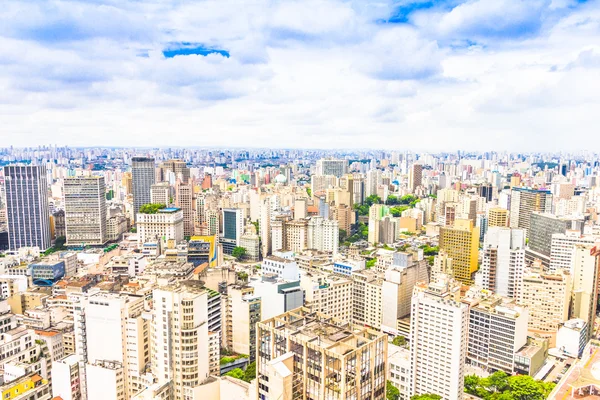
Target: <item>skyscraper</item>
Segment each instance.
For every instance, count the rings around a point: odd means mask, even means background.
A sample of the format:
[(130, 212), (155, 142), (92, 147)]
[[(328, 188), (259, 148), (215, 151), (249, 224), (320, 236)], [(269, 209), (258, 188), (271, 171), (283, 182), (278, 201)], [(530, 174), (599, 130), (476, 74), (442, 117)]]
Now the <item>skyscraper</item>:
[(419, 187), (422, 183), (422, 172), (423, 168), (422, 165), (418, 164), (414, 164), (410, 167), (409, 174), (409, 180), (408, 187), (409, 185), (409, 190), (414, 193), (417, 187)]
[(9, 235), (9, 250), (16, 250), (22, 247), (30, 247), (37, 246), (43, 251), (51, 247), (50, 225), (48, 205), (46, 166), (4, 166), (7, 216), (7, 223)]
[(104, 177), (92, 176), (86, 177), (72, 177), (64, 179), (64, 186), (66, 241), (67, 245), (102, 245), (107, 242), (106, 191)]
[(325, 159), (317, 160), (316, 169), (316, 175), (333, 175), (339, 178), (346, 174), (348, 171), (348, 160)]
[(142, 205), (147, 204), (151, 202), (151, 188), (155, 181), (155, 165), (154, 158), (144, 157), (132, 157), (132, 175), (133, 197), (133, 217), (136, 221), (136, 215)]
[(444, 227), (440, 229), (439, 249), (445, 251), (452, 261), (453, 276), (462, 282), (468, 284), (472, 284), (472, 274), (477, 270), (478, 264), (479, 231), (473, 225), (472, 220), (456, 220), (452, 227)]
[(409, 385), (411, 395), (433, 393), (440, 395), (443, 399), (462, 400), (464, 395), (464, 363), (467, 351), (467, 342), (469, 315), (469, 309), (468, 305), (455, 300), (451, 294), (449, 283), (440, 281), (418, 291), (412, 296), (411, 328), (410, 333), (411, 353), (411, 373)]
[(226, 254), (231, 254), (234, 248), (240, 244), (240, 239), (243, 233), (243, 225), (242, 210), (240, 209), (228, 208), (223, 210), (223, 233), (221, 242), (223, 245), (223, 252)]
[[(532, 212), (536, 211), (547, 212), (551, 212), (552, 208), (552, 195), (549, 190), (522, 188), (516, 187), (511, 190), (510, 211), (510, 228), (519, 228), (529, 230), (530, 226), (530, 217)], [(527, 237), (529, 237), (529, 232), (527, 231)]]
[(183, 210), (183, 216), (184, 236), (192, 236), (194, 233), (194, 226), (193, 203), (193, 188), (191, 184), (185, 184), (178, 180), (175, 186), (176, 202), (176, 206)]

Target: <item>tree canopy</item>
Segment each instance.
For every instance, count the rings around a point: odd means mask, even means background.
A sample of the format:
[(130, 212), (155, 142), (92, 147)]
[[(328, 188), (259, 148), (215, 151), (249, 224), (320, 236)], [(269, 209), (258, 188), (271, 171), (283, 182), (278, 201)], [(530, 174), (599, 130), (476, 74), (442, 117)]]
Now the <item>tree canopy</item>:
[(549, 383), (535, 380), (530, 376), (525, 375), (509, 376), (502, 371), (498, 371), (486, 378), (481, 378), (475, 375), (466, 375), (464, 381), (465, 391), (470, 394), (480, 397), (486, 400), (545, 400), (554, 387), (554, 383)]
[(232, 256), (238, 261), (242, 260), (245, 256), (246, 254), (246, 250), (244, 247), (236, 246), (232, 251)]
[(400, 392), (391, 382), (387, 381), (386, 384), (386, 399), (389, 400), (396, 400), (399, 398)]
[(443, 398), (439, 395), (435, 394), (423, 394), (419, 395), (415, 395), (411, 397), (411, 400), (440, 400)]
[(166, 204), (154, 203), (149, 203), (141, 206), (140, 205), (139, 213), (144, 214), (155, 214), (160, 210), (166, 208)]

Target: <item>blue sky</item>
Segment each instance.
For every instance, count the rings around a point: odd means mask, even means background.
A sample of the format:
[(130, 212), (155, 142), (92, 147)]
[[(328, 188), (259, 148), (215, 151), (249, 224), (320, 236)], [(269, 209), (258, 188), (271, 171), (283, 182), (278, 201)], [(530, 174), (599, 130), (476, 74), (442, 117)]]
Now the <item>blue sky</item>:
[(598, 141), (597, 116), (600, 109), (600, 2), (596, 1), (552, 0), (405, 1), (393, 0), (273, 0), (233, 1), (111, 0), (107, 1), (5, 0), (0, 25), (0, 146), (41, 144), (80, 145), (148, 145), (348, 148), (516, 150), (580, 150)]

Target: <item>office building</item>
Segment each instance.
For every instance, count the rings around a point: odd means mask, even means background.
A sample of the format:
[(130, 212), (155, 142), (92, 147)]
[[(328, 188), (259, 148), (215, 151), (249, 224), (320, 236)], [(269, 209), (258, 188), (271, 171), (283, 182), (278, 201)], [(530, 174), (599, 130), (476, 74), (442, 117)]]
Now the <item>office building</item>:
[(137, 213), (137, 225), (138, 243), (141, 245), (147, 242), (158, 240), (164, 243), (170, 239), (175, 240), (176, 244), (184, 239), (183, 222), (183, 211), (178, 208), (165, 208), (158, 210), (155, 214), (141, 213)]
[(324, 219), (319, 216), (314, 216), (308, 221), (307, 232), (307, 248), (322, 251), (330, 252), (334, 255), (338, 255), (339, 243), (339, 225), (337, 220)]
[(348, 161), (346, 160), (325, 159), (317, 160), (316, 167), (316, 175), (324, 176), (328, 175), (332, 175), (338, 178), (340, 178), (348, 172)]
[(254, 288), (254, 296), (261, 298), (261, 319), (269, 319), (277, 315), (282, 314), (293, 309), (303, 306), (304, 298), (304, 293), (300, 285), (300, 280), (286, 280), (278, 278), (275, 274), (263, 274), (259, 280), (254, 279), (250, 281), (249, 285)]
[(353, 310), (352, 318), (354, 324), (364, 326), (370, 327), (380, 330), (383, 318), (382, 290), (384, 280), (382, 275), (370, 270), (361, 270), (352, 272), (353, 286), (352, 300)]
[[(598, 289), (600, 281), (600, 247), (592, 245), (579, 244), (574, 246), (572, 261), (572, 296), (571, 313), (570, 317), (580, 319), (584, 321), (589, 328), (594, 326), (597, 313), (598, 293)], [(590, 328), (587, 332), (591, 336), (594, 332)], [(586, 337), (585, 342), (591, 337)]]
[(467, 304), (456, 301), (452, 298), (448, 282), (438, 281), (416, 291), (412, 298), (411, 307), (411, 325), (410, 332), (411, 354), (410, 395), (415, 395), (431, 393), (437, 394), (448, 400), (460, 400), (464, 398), (464, 384), (465, 368), (464, 364), (467, 353), (467, 342), (469, 318), (469, 308)]
[(586, 321), (579, 319), (571, 319), (560, 326), (557, 334), (556, 345), (556, 349), (560, 351), (564, 356), (575, 358), (579, 358), (581, 357), (586, 344), (587, 344), (591, 335), (588, 328)]
[(540, 334), (546, 336), (550, 339), (551, 346), (555, 345), (555, 336), (558, 329), (561, 324), (569, 319), (569, 307), (571, 302), (572, 282), (572, 278), (568, 271), (563, 270), (559, 270), (554, 274), (542, 274), (536, 273), (526, 274), (523, 278), (522, 288), (519, 296), (518, 303), (529, 306), (529, 319), (528, 328), (531, 334)]
[(79, 371), (78, 357), (72, 354), (53, 362), (51, 374), (52, 378), (52, 395), (54, 398), (59, 397), (64, 400), (81, 400), (82, 398)]
[(510, 207), (510, 228), (516, 228), (525, 229), (529, 238), (530, 221), (532, 212), (543, 212), (548, 213), (552, 211), (552, 195), (549, 190), (541, 190), (515, 187), (511, 190)]
[(574, 250), (576, 245), (592, 245), (596, 242), (597, 238), (591, 235), (581, 235), (579, 231), (568, 231), (563, 234), (558, 233), (552, 235), (551, 242), (550, 259), (549, 272), (552, 273), (561, 269), (565, 269), (569, 271), (573, 272), (573, 258)]
[(53, 261), (49, 260), (47, 261), (41, 261), (30, 265), (29, 269), (31, 273), (32, 282), (38, 286), (51, 286), (65, 276), (65, 262), (61, 260), (57, 260)]
[(408, 187), (411, 192), (414, 193), (418, 187), (422, 185), (422, 176), (423, 166), (419, 164), (413, 164), (409, 170), (409, 174)]
[(299, 308), (257, 324), (257, 398), (268, 400), (304, 398), (321, 399), (346, 399), (357, 398), (375, 400), (385, 400), (385, 388), (387, 372), (387, 336), (375, 330), (341, 321), (319, 313), (311, 313), (307, 308)]
[(222, 315), (223, 326), (222, 335), (222, 346), (230, 351), (240, 354), (248, 354), (251, 362), (255, 360), (256, 342), (256, 323), (261, 320), (261, 301), (260, 297), (254, 295), (254, 288), (247, 286), (231, 285), (227, 287), (227, 292), (222, 295), (223, 300)]
[(243, 233), (244, 225), (242, 210), (235, 208), (226, 208), (222, 210), (223, 224), (223, 233), (220, 241), (223, 246), (223, 250), (224, 254), (231, 255), (235, 247), (240, 246), (240, 240)]
[(525, 231), (521, 229), (514, 229), (502, 227), (493, 227), (488, 230), (483, 247), (483, 258), (481, 267), (475, 276), (475, 283), (480, 287), (484, 289), (490, 290), (496, 294), (514, 299), (518, 298), (521, 283), (525, 268)]
[(208, 328), (209, 324), (208, 308), (209, 294), (200, 281), (184, 281), (177, 285), (173, 285), (155, 289), (153, 293), (154, 305), (154, 318), (152, 350), (152, 368), (153, 372), (160, 382), (171, 380), (173, 385), (173, 400), (198, 399), (195, 395), (195, 389), (209, 378), (211, 353)]
[(170, 186), (168, 182), (160, 182), (155, 184), (151, 185), (150, 203), (157, 204), (163, 204), (168, 207), (171, 203), (171, 191)]
[(194, 235), (194, 221), (193, 198), (193, 186), (190, 184), (184, 184), (178, 181), (175, 186), (175, 195), (176, 193), (175, 202), (176, 206), (183, 211), (183, 226), (184, 236), (190, 236)]
[(69, 177), (64, 180), (64, 196), (66, 239), (67, 245), (74, 246), (102, 246), (108, 241), (107, 230), (106, 190), (104, 177), (94, 176), (80, 177)]
[(471, 302), (469, 314), (469, 327), (467, 357), (468, 363), (487, 371), (503, 371), (510, 375), (515, 374), (515, 355), (521, 348), (527, 344), (528, 326), (528, 309), (500, 296), (492, 295)]
[(495, 207), (488, 210), (488, 229), (492, 227), (504, 227), (508, 226), (508, 210), (499, 207)]
[(442, 227), (440, 231), (439, 248), (445, 252), (452, 260), (452, 269), (454, 277), (467, 285), (473, 283), (472, 274), (477, 271), (478, 265), (479, 231), (473, 225), (472, 220), (456, 220), (452, 227)]
[(152, 186), (155, 182), (155, 162), (154, 158), (144, 157), (132, 157), (132, 179), (133, 201), (133, 217), (136, 221), (137, 215), (141, 206), (145, 204), (151, 203), (151, 190)]
[(402, 347), (396, 346), (392, 344), (388, 344), (388, 356), (387, 360), (388, 364), (388, 374), (387, 381), (399, 390), (398, 400), (410, 400), (410, 394), (409, 396), (410, 388), (409, 384), (410, 382), (410, 350)]
[(15, 251), (23, 247), (38, 247), (42, 252), (51, 247), (50, 224), (48, 201), (47, 169), (43, 166), (19, 166), (13, 165), (4, 167), (6, 206), (6, 213), (9, 241), (9, 249)]
[(190, 170), (187, 166), (185, 161), (177, 159), (174, 159), (163, 162), (159, 167), (159, 177), (161, 181), (167, 181), (172, 183), (173, 185), (178, 179), (185, 184), (187, 184), (190, 178)]
[(340, 320), (351, 322), (353, 309), (352, 303), (347, 300), (352, 297), (353, 281), (350, 279), (327, 274), (316, 271), (301, 273), (300, 284), (305, 294), (304, 305), (312, 311), (328, 315)]

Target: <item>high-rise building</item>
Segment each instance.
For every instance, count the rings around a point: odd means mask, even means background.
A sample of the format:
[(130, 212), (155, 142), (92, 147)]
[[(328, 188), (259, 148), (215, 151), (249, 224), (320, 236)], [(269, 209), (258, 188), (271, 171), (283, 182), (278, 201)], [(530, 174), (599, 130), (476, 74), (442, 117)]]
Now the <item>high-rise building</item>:
[(378, 331), (341, 321), (319, 313), (314, 313), (306, 308), (299, 308), (257, 324), (257, 397), (266, 400), (305, 398), (320, 399), (346, 399), (357, 398), (375, 400), (385, 400), (387, 345), (387, 336)]
[(330, 252), (334, 255), (337, 255), (339, 246), (339, 225), (337, 220), (324, 219), (318, 215), (310, 219), (308, 223), (307, 238), (307, 248)]
[(42, 252), (51, 247), (50, 222), (48, 204), (48, 189), (46, 168), (42, 166), (24, 166), (14, 165), (4, 167), (7, 222), (10, 250), (17, 250), (22, 247), (38, 247)]
[(176, 208), (166, 208), (158, 210), (155, 214), (137, 213), (137, 223), (138, 243), (141, 244), (151, 241), (158, 240), (166, 243), (167, 240), (172, 239), (178, 242), (184, 240), (183, 223), (183, 210)]
[(222, 346), (230, 351), (240, 354), (248, 354), (251, 362), (255, 360), (256, 350), (256, 323), (261, 320), (261, 298), (254, 295), (254, 288), (246, 286), (232, 285), (227, 287), (227, 292), (222, 296), (223, 300), (222, 313), (223, 328), (222, 333)]
[(348, 160), (324, 159), (319, 159), (316, 164), (316, 175), (324, 176), (325, 175), (332, 175), (338, 178), (340, 178), (348, 172)]
[(173, 185), (178, 179), (185, 184), (187, 184), (190, 178), (190, 170), (187, 166), (185, 161), (177, 159), (169, 160), (162, 163), (159, 168), (160, 175), (159, 180), (164, 181), (171, 182)]
[(527, 260), (531, 264), (535, 259), (539, 259), (545, 267), (549, 267), (550, 263), (552, 242), (552, 238), (554, 234), (563, 234), (572, 229), (579, 227), (580, 234), (582, 232), (583, 224), (578, 224), (579, 221), (566, 218), (561, 218), (549, 213), (532, 212), (530, 219), (530, 228), (528, 238)]
[(209, 317), (208, 313), (209, 293), (202, 285), (201, 281), (184, 281), (178, 284), (155, 289), (153, 293), (154, 306), (152, 348), (152, 370), (159, 382), (171, 380), (173, 385), (174, 400), (199, 399), (195, 394), (195, 389), (207, 380), (210, 373), (210, 365), (211, 351), (209, 336)]
[(543, 190), (515, 187), (511, 190), (510, 207), (510, 228), (516, 228), (525, 229), (529, 238), (529, 233), (531, 213), (535, 211), (544, 212), (552, 212), (552, 193), (548, 190)]
[(469, 308), (467, 304), (459, 302), (452, 298), (448, 282), (439, 281), (416, 291), (412, 298), (411, 307), (411, 324), (410, 333), (411, 355), (410, 396), (414, 395), (432, 393), (437, 394), (448, 400), (460, 400), (464, 398), (464, 384), (465, 368), (464, 363), (467, 352), (467, 342), (469, 318)]
[(414, 193), (417, 188), (417, 187), (421, 186), (422, 182), (422, 176), (423, 166), (420, 164), (414, 164), (410, 167), (409, 174), (408, 187), (411, 192)]
[(493, 227), (488, 230), (483, 247), (483, 261), (480, 269), (476, 274), (476, 284), (483, 289), (490, 290), (496, 294), (514, 299), (518, 298), (520, 287), (525, 268), (525, 231), (521, 229), (515, 229), (499, 227)]
[(154, 158), (144, 157), (132, 157), (132, 178), (133, 200), (133, 217), (136, 221), (140, 207), (145, 204), (151, 203), (151, 188), (154, 183), (156, 178), (155, 169), (155, 162)]
[(52, 396), (55, 398), (59, 397), (64, 400), (81, 400), (81, 392), (79, 372), (78, 357), (74, 353), (52, 363), (52, 369), (51, 373), (52, 377)]
[(550, 259), (549, 272), (552, 273), (561, 269), (564, 269), (573, 272), (573, 258), (575, 245), (591, 245), (595, 243), (597, 239), (594, 235), (581, 235), (579, 231), (568, 231), (562, 234), (558, 233), (552, 235), (551, 242)]
[(190, 184), (184, 184), (180, 181), (176, 181), (175, 190), (176, 198), (175, 196), (176, 206), (179, 207), (183, 212), (183, 226), (184, 236), (192, 236), (194, 233), (194, 221), (193, 198), (193, 186)]
[[(573, 281), (571, 313), (570, 317), (580, 319), (585, 321), (588, 327), (594, 327), (596, 315), (598, 298), (598, 287), (600, 280), (600, 247), (594, 245), (578, 244), (574, 246), (572, 265), (572, 275)], [(593, 333), (593, 329), (587, 329), (586, 342)]]
[(159, 204), (163, 204), (168, 207), (171, 203), (170, 183), (166, 182), (160, 182), (155, 184), (151, 185), (151, 194), (150, 203)]
[(528, 326), (528, 308), (516, 304), (514, 301), (507, 301), (500, 296), (492, 295), (470, 303), (467, 362), (485, 370), (503, 371), (510, 375), (515, 372), (515, 355), (521, 348), (527, 344)]
[(83, 176), (81, 177), (69, 177), (64, 180), (64, 196), (66, 240), (67, 245), (80, 246), (93, 245), (100, 246), (105, 244), (108, 240), (107, 233), (107, 223), (106, 190), (104, 177), (94, 176)]
[(221, 238), (221, 242), (223, 246), (223, 252), (226, 254), (232, 254), (234, 248), (240, 245), (240, 241), (241, 237), (244, 232), (244, 221), (241, 209), (233, 208), (226, 208), (222, 210), (223, 220), (223, 233)]
[(383, 318), (382, 287), (383, 289), (384, 276), (372, 270), (359, 270), (352, 272), (353, 286), (352, 300), (353, 310), (352, 316), (353, 322), (358, 325), (371, 327), (380, 330)]
[(555, 342), (555, 335), (561, 324), (569, 319), (569, 307), (571, 302), (572, 278), (568, 271), (563, 270), (559, 270), (554, 274), (542, 274), (536, 273), (528, 274), (523, 277), (523, 283), (518, 302), (529, 307), (529, 319), (528, 328), (531, 333), (547, 335), (550, 339), (551, 347)]
[(488, 228), (499, 226), (497, 227), (504, 227), (508, 226), (508, 210), (499, 207), (495, 207), (488, 210)]
[(479, 231), (473, 225), (472, 220), (456, 220), (452, 227), (442, 227), (440, 230), (439, 248), (445, 252), (452, 260), (452, 268), (454, 277), (464, 283), (469, 284), (473, 282), (472, 274), (477, 271), (478, 265)]

